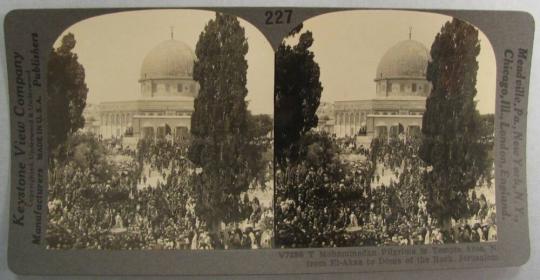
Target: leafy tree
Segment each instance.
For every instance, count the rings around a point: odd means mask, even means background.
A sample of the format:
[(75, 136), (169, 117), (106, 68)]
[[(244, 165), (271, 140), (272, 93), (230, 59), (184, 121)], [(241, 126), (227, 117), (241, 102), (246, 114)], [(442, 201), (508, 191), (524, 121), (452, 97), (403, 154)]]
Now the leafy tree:
[(483, 140), (483, 133), (482, 122), (474, 100), (477, 93), (476, 87), (478, 66), (477, 57), (480, 51), (478, 32), (473, 26), (456, 18), (445, 24), (437, 35), (431, 49), (432, 60), (427, 67), (427, 78), (433, 85), (431, 93), (427, 99), (422, 129), (423, 136), (419, 154), (429, 167), (425, 179), (428, 211), (445, 227), (449, 224), (451, 218), (457, 219), (468, 217), (467, 202), (468, 191), (476, 186), (479, 181), (489, 173), (492, 167), (492, 163), (488, 155), (490, 148)]
[(494, 144), (494, 114), (485, 114), (480, 116), (480, 117), (482, 124), (481, 128), (483, 129), (482, 133), (483, 137), (483, 141), (487, 144), (490, 144), (492, 147)]
[(48, 84), (47, 88), (48, 92), (47, 97), (48, 127), (48, 147), (50, 159), (55, 157), (55, 149), (65, 142), (68, 136), (84, 126), (85, 120), (82, 114), (85, 107), (88, 90), (85, 80), (85, 72), (83, 67), (78, 61), (78, 57), (72, 51), (76, 43), (75, 37), (72, 33), (68, 33), (62, 39), (61, 45), (57, 48), (52, 50), (49, 59), (47, 76)]
[[(283, 163), (287, 159), (295, 162), (298, 158), (298, 148), (296, 144), (300, 140), (301, 136), (306, 134), (312, 128), (317, 126), (318, 122), (316, 112), (320, 102), (321, 93), (323, 88), (319, 80), (320, 74), (320, 70), (318, 65), (314, 58), (314, 53), (309, 49), (312, 45), (314, 41), (312, 34), (309, 30), (300, 35), (298, 43), (294, 46), (289, 46), (284, 40), (279, 47), (275, 55), (275, 87), (274, 91), (275, 121), (275, 153), (277, 161)], [(300, 32), (302, 26), (300, 25), (291, 32), (288, 36), (292, 36)]]
[[(63, 161), (72, 163), (77, 167), (85, 170), (91, 167), (95, 175), (103, 181), (110, 179), (110, 176), (115, 172), (110, 172), (114, 169), (113, 167), (106, 157), (106, 148), (92, 133), (75, 133), (69, 135), (64, 142), (54, 151), (56, 158), (62, 159)], [(50, 184), (54, 186), (57, 176), (59, 175), (56, 168), (50, 168), (49, 179)]]
[[(353, 202), (357, 203), (363, 200), (363, 184), (352, 184), (353, 168), (339, 158), (340, 150), (335, 140), (327, 132), (311, 131), (300, 137), (298, 162), (288, 164), (281, 169), (276, 170), (275, 201), (275, 227), (276, 237), (275, 242), (278, 247), (319, 247), (326, 237), (333, 236), (343, 236), (342, 228), (336, 225), (340, 224), (338, 217), (339, 210), (344, 209)], [(282, 206), (291, 201), (295, 209), (301, 209), (302, 215), (294, 214), (293, 220), (290, 211), (282, 210)], [(299, 213), (294, 209), (293, 213)]]
[(193, 137), (188, 154), (191, 161), (201, 168), (193, 179), (194, 192), (197, 213), (214, 231), (221, 222), (236, 222), (245, 218), (241, 210), (242, 206), (241, 195), (258, 176), (264, 166), (261, 162), (264, 146), (259, 144), (256, 139), (259, 133), (255, 133), (250, 122), (254, 119), (247, 110), (246, 95), (246, 74), (248, 66), (245, 56), (248, 50), (248, 45), (244, 31), (236, 17), (217, 13), (215, 19), (209, 21), (200, 35), (195, 51), (198, 59), (194, 66), (194, 79), (200, 84), (200, 91), (194, 102), (194, 110), (191, 121), (191, 133)]
[(250, 130), (254, 137), (260, 137), (262, 138), (267, 137), (268, 134), (272, 131), (273, 127), (273, 120), (271, 116), (267, 115), (254, 115), (249, 117), (252, 119), (249, 122), (250, 126)]

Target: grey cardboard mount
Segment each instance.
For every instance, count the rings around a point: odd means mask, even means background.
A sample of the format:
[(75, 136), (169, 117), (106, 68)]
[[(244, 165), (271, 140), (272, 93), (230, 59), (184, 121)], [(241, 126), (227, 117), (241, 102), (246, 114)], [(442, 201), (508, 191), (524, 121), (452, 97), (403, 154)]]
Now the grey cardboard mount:
[[(23, 94), (18, 89), (18, 80), (25, 77), (16, 66), (16, 53), (23, 53), (38, 60), (21, 61), (23, 69), (30, 69), (38, 62), (40, 75), (45, 76), (49, 51), (55, 41), (65, 29), (79, 21), (95, 16), (142, 9), (71, 9), (17, 10), (9, 12), (4, 21), (9, 89), (12, 147), (10, 187), (10, 226), (8, 251), (9, 267), (18, 274), (119, 275), (253, 275), (331, 273), (407, 270), (517, 266), (525, 263), (530, 255), (529, 238), (525, 158), (528, 90), (535, 21), (529, 13), (510, 11), (418, 10), (451, 16), (470, 22), (485, 33), (493, 46), (497, 65), (496, 112), (495, 116), (496, 194), (498, 241), (491, 243), (432, 245), (401, 247), (376, 247), (203, 251), (159, 250), (46, 250), (43, 235), (35, 237), (36, 231), (46, 228), (47, 174), (47, 155), (39, 157), (17, 155), (15, 145), (21, 145), (28, 150), (39, 144), (46, 148), (45, 126), (48, 112), (44, 110), (38, 114), (21, 114), (16, 108), (32, 102), (36, 104), (46, 102), (46, 79), (42, 79), (43, 85)], [(266, 25), (265, 11), (281, 8), (188, 8), (223, 12), (241, 17), (260, 29), (275, 50), (291, 29), (305, 20), (318, 15), (352, 9), (292, 8), (291, 23), (276, 25)], [(516, 90), (516, 67), (505, 69), (504, 64), (509, 52), (516, 54), (526, 52), (526, 57), (519, 62), (524, 77), (520, 82), (524, 90)], [(31, 170), (40, 202), (25, 204), (25, 189), (30, 181)], [(34, 140), (30, 124), (35, 129), (44, 129), (42, 137)], [(508, 90), (502, 91), (501, 79), (508, 79)], [(24, 225), (17, 224), (17, 219), (24, 214)], [(345, 265), (320, 265), (336, 263), (331, 259)]]

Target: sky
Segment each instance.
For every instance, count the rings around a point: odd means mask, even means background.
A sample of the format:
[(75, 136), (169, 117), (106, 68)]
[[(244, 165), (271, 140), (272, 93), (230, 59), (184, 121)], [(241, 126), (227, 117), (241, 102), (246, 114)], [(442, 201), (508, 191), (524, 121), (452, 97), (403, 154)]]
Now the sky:
[[(146, 10), (115, 13), (90, 18), (79, 22), (66, 29), (54, 45), (58, 46), (62, 36), (70, 32), (74, 34), (77, 42), (73, 51), (78, 55), (79, 61), (85, 69), (87, 85), (89, 89), (87, 102), (95, 104), (106, 101), (134, 100), (140, 96), (140, 87), (138, 82), (142, 62), (146, 54), (154, 47), (165, 40), (169, 40), (172, 26), (175, 40), (183, 41), (194, 50), (199, 36), (206, 23), (215, 17), (215, 13), (201, 10)], [(248, 62), (247, 81), (248, 97), (248, 109), (255, 114), (273, 114), (274, 53), (269, 43), (260, 31), (244, 20), (239, 19), (240, 23), (245, 29), (249, 50), (246, 56)]]
[[(321, 101), (332, 102), (338, 100), (370, 99), (375, 97), (375, 84), (374, 79), (378, 63), (388, 49), (403, 40), (407, 40), (409, 36), (409, 28), (412, 28), (412, 39), (420, 42), (430, 49), (435, 37), (445, 22), (452, 19), (448, 16), (432, 13), (401, 11), (356, 11), (336, 12), (315, 17), (305, 21), (303, 30), (313, 31), (314, 43), (311, 48), (320, 67), (321, 74), (320, 78), (323, 88)], [(479, 67), (477, 78), (477, 108), (482, 114), (495, 112), (496, 81), (496, 64), (493, 49), (484, 34), (480, 30), (479, 37), (481, 50), (478, 57)], [(298, 36), (287, 41), (291, 45), (297, 42)]]

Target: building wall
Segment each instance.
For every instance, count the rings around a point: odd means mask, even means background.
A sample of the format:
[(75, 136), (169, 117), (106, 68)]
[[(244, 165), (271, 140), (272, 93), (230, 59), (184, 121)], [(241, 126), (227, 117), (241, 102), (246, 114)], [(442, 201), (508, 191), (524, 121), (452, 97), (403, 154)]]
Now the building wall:
[(335, 118), (334, 132), (337, 137), (350, 137), (358, 135), (361, 131), (367, 133), (368, 119), (369, 115), (392, 116), (393, 119), (406, 119), (410, 116), (416, 116), (421, 119), (425, 108), (425, 98), (419, 97), (415, 97), (399, 99), (386, 98), (367, 100), (345, 101), (339, 101), (335, 103)]
[(100, 124), (99, 133), (103, 138), (107, 139), (117, 137), (125, 136), (127, 132), (134, 133), (134, 120), (135, 116), (158, 117), (165, 116), (169, 117), (174, 116), (186, 118), (190, 119), (193, 110), (193, 98), (189, 98), (160, 100), (157, 98), (152, 98), (148, 100), (143, 100), (116, 102), (105, 102), (100, 104), (99, 123)]
[(147, 98), (157, 97), (164, 96), (173, 96), (196, 97), (199, 90), (199, 86), (195, 81), (186, 79), (161, 79), (159, 80), (145, 80), (140, 82), (141, 86), (141, 93), (142, 97)]
[(136, 115), (133, 119), (133, 133), (134, 137), (138, 138), (155, 137), (164, 137), (164, 133), (166, 132), (166, 127), (170, 128), (170, 132), (172, 137), (178, 137), (183, 136), (189, 132), (191, 124), (191, 116), (146, 116)]
[(405, 138), (409, 135), (420, 133), (419, 132), (422, 126), (422, 115), (368, 115), (367, 120), (367, 136), (372, 138), (379, 137), (386, 138), (399, 136), (400, 132)]
[(426, 97), (430, 93), (431, 89), (431, 83), (424, 79), (426, 78), (418, 79), (395, 78), (393, 79), (382, 79), (376, 80), (376, 94), (377, 98), (386, 97), (396, 97), (415, 96), (419, 96)]

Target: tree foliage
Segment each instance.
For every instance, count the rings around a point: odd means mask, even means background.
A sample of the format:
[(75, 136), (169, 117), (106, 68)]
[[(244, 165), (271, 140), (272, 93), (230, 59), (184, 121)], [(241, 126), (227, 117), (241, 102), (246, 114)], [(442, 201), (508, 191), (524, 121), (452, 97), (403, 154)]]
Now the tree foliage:
[[(309, 30), (300, 35), (298, 43), (294, 46), (287, 45), (285, 41), (281, 43), (275, 55), (275, 87), (274, 91), (275, 121), (275, 153), (277, 162), (283, 162), (287, 159), (293, 161), (298, 160), (298, 148), (296, 144), (300, 140), (301, 136), (305, 134), (312, 128), (317, 126), (318, 122), (316, 111), (320, 103), (322, 88), (321, 82), (319, 81), (320, 71), (318, 64), (314, 59), (314, 54), (310, 49), (314, 41), (312, 33)], [(289, 35), (291, 36), (300, 32), (301, 26), (292, 31)]]
[(250, 117), (249, 126), (249, 130), (252, 135), (257, 138), (262, 138), (267, 137), (269, 133), (273, 130), (273, 119), (268, 115), (251, 115)]
[[(341, 229), (335, 227), (336, 221), (332, 218), (351, 201), (361, 201), (362, 197), (362, 189), (357, 185), (344, 181), (351, 173), (351, 169), (339, 157), (340, 150), (334, 139), (325, 132), (318, 132), (310, 131), (301, 137), (298, 144), (298, 160), (291, 164), (287, 164), (280, 169), (276, 170), (275, 198), (276, 246), (291, 247), (310, 247), (317, 246), (325, 236), (336, 236), (341, 234)], [(284, 210), (283, 207), (287, 208), (292, 207), (293, 211)], [(295, 218), (290, 217), (296, 214)]]
[(73, 33), (69, 33), (62, 38), (62, 44), (57, 48), (52, 50), (49, 59), (47, 77), (48, 84), (47, 88), (48, 92), (47, 96), (48, 146), (50, 158), (54, 157), (54, 150), (60, 145), (66, 142), (68, 136), (84, 126), (85, 120), (82, 114), (85, 107), (88, 90), (85, 80), (85, 72), (83, 67), (78, 61), (78, 57), (72, 51), (76, 43)]
[(209, 21), (200, 35), (195, 51), (198, 59), (194, 66), (194, 79), (200, 84), (200, 91), (194, 102), (194, 110), (191, 121), (191, 133), (193, 137), (188, 156), (193, 163), (202, 168), (202, 172), (193, 178), (193, 183), (197, 214), (211, 226), (221, 222), (235, 222), (243, 219), (240, 196), (258, 176), (264, 166), (261, 162), (264, 148), (257, 139), (262, 133), (261, 128), (250, 122), (254, 120), (247, 109), (246, 96), (248, 92), (246, 88), (246, 75), (248, 66), (245, 56), (248, 50), (248, 45), (244, 31), (236, 17), (217, 13), (215, 19)]
[(431, 93), (427, 99), (422, 129), (423, 136), (419, 154), (429, 167), (425, 180), (426, 192), (428, 200), (427, 206), (432, 215), (442, 222), (448, 222), (450, 218), (458, 219), (468, 216), (467, 203), (468, 191), (476, 186), (479, 181), (489, 173), (492, 167), (492, 163), (488, 155), (491, 148), (483, 139), (484, 128), (474, 100), (477, 93), (476, 87), (478, 66), (477, 57), (480, 51), (478, 32), (473, 26), (456, 18), (445, 24), (437, 35), (431, 49), (432, 60), (428, 65), (427, 78), (433, 85)]
[[(107, 151), (105, 146), (91, 133), (75, 133), (69, 135), (64, 142), (57, 147), (55, 151), (55, 159), (61, 159), (61, 162), (68, 163), (74, 167), (84, 170), (92, 170), (95, 176), (104, 181), (108, 181), (115, 172), (114, 168), (107, 158)], [(55, 184), (57, 173), (56, 165), (55, 168), (50, 168), (49, 179), (50, 185)], [(64, 166), (67, 164), (62, 164), (59, 166)]]

